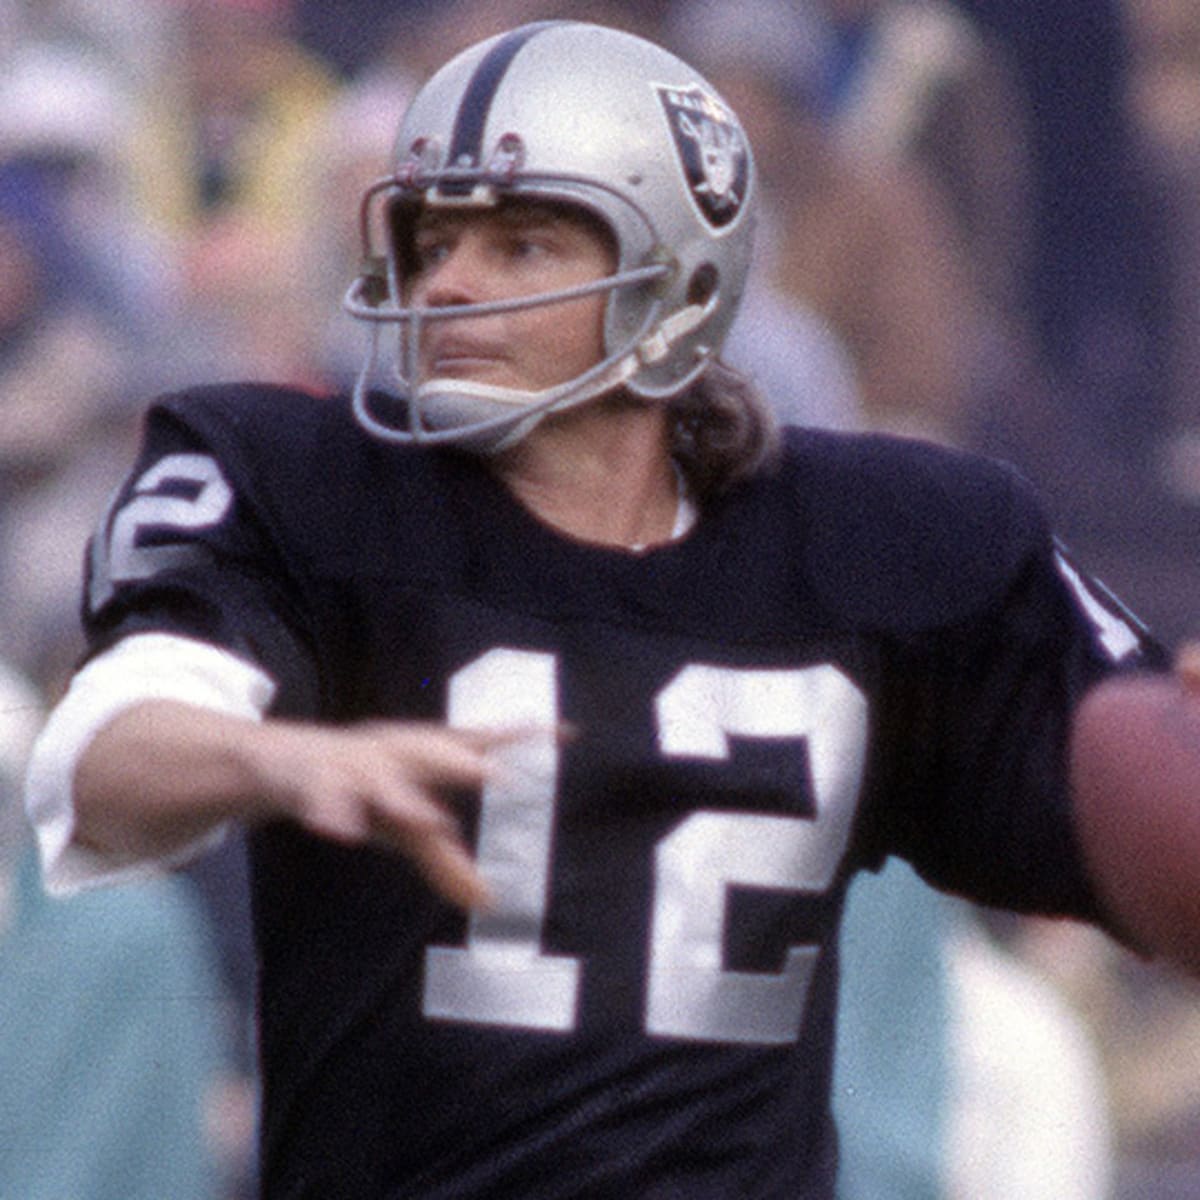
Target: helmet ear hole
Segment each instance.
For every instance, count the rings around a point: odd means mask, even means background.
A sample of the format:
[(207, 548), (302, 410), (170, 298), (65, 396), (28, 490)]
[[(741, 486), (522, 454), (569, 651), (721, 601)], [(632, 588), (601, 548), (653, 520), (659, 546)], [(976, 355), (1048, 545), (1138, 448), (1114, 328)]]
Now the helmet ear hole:
[(716, 292), (719, 284), (719, 273), (716, 267), (711, 263), (706, 262), (700, 265), (693, 273), (688, 283), (687, 294), (687, 304), (705, 306)]

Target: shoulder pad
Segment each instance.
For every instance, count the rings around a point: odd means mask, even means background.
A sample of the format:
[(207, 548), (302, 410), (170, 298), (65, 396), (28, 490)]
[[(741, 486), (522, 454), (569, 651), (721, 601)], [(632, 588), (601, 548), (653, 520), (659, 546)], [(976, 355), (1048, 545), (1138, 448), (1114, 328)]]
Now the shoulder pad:
[(998, 599), (1032, 557), (1050, 547), (1049, 532), (1030, 487), (1012, 469), (989, 459), (915, 441), (876, 435), (840, 435), (807, 430), (788, 435), (784, 466), (805, 498), (802, 540), (806, 585), (832, 610), (854, 625), (914, 632), (962, 620)]
[(169, 418), (225, 449), (235, 446), (248, 450), (259, 447), (268, 455), (285, 445), (291, 453), (315, 452), (347, 424), (338, 416), (345, 405), (337, 399), (293, 388), (263, 384), (237, 383), (200, 386), (168, 394), (157, 399), (150, 409), (150, 420)]
[(413, 471), (396, 472), (395, 462), (402, 457), (414, 462), (425, 456), (404, 453), (369, 436), (351, 416), (348, 398), (340, 395), (323, 395), (286, 387), (241, 383), (193, 388), (160, 398), (150, 409), (149, 421), (173, 421), (204, 441), (236, 475), (238, 483), (250, 486), (262, 498), (301, 492), (310, 510), (317, 499), (326, 512), (353, 512), (381, 472), (399, 491)]

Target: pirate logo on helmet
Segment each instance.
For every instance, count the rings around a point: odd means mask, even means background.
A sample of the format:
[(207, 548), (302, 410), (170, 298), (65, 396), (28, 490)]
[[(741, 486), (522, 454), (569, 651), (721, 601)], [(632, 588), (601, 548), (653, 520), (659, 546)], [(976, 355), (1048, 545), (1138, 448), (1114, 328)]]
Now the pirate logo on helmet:
[(749, 176), (749, 154), (744, 135), (732, 112), (713, 95), (696, 84), (686, 89), (657, 84), (657, 89), (692, 198), (707, 222), (716, 229), (729, 225), (741, 211)]

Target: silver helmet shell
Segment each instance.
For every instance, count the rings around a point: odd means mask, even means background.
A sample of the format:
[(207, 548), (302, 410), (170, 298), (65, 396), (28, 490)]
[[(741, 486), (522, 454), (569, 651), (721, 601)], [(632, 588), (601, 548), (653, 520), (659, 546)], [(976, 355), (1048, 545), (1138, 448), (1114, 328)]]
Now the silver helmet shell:
[[(409, 411), (403, 428), (373, 416), (367, 394), (379, 366), (375, 347), (356, 388), (356, 412), (372, 432), (399, 440), (457, 441), (493, 450), (522, 436), (542, 417), (619, 386), (644, 399), (672, 397), (690, 385), (719, 352), (737, 310), (751, 254), (755, 211), (755, 175), (750, 146), (734, 113), (702, 75), (654, 43), (616, 29), (570, 21), (547, 21), (521, 27), (468, 48), (439, 70), (415, 96), (402, 121), (395, 148), (395, 173), (374, 185), (363, 202), (363, 234), (370, 268), (350, 287), (346, 308), (375, 326), (397, 322), (403, 327), (393, 371)], [(427, 206), (487, 207), (513, 196), (582, 206), (610, 229), (617, 249), (616, 271), (596, 286), (606, 292), (605, 359), (585, 375), (538, 394), (417, 378), (415, 345), (423, 322), (561, 301), (565, 293), (546, 293), (531, 300), (437, 310), (404, 306), (403, 215)], [(385, 253), (376, 255), (371, 230), (385, 228)], [(390, 214), (382, 223), (371, 216), (377, 204)]]

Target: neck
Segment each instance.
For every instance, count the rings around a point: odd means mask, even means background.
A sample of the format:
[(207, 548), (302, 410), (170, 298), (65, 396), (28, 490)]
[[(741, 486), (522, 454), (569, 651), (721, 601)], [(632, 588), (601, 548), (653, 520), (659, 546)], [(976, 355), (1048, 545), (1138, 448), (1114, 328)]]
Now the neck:
[(679, 508), (679, 482), (669, 451), (668, 427), (662, 406), (633, 404), (616, 399), (587, 405), (540, 424), (526, 439), (496, 460), (497, 473), (522, 504), (542, 521), (582, 541), (641, 549), (671, 540)]

